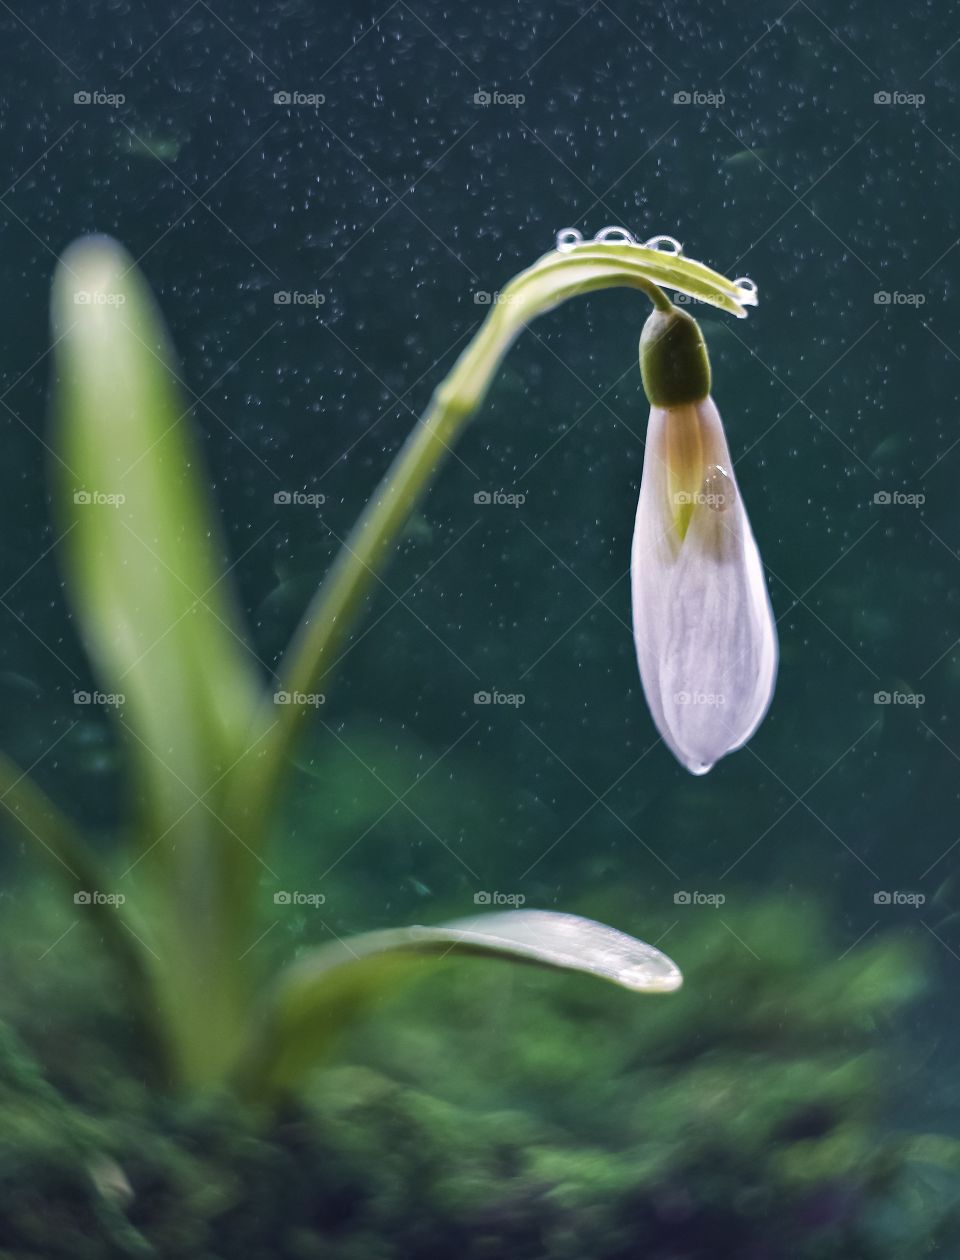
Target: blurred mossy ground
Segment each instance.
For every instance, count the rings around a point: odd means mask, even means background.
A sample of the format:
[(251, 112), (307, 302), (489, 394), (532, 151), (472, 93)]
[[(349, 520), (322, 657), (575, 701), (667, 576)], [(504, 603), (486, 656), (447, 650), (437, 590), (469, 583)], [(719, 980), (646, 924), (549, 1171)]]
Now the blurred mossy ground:
[(690, 911), (663, 941), (685, 968), (686, 986), (675, 996), (639, 997), (586, 980), (471, 960), (425, 965), (421, 978), (350, 1031), (302, 1097), (270, 1119), (224, 1095), (176, 1100), (149, 1089), (109, 970), (81, 935), (35, 964), (50, 930), (35, 900), (28, 921), (6, 920), (21, 964), (11, 966), (0, 1001), (0, 1255), (11, 1260), (157, 1257), (319, 1260), (579, 1259), (722, 1260), (837, 1260), (958, 1254), (952, 1186), (960, 1157), (949, 1139), (891, 1131), (892, 1082), (910, 1001), (921, 988), (922, 962), (901, 938), (873, 938), (837, 959), (823, 921), (773, 901), (734, 913)]

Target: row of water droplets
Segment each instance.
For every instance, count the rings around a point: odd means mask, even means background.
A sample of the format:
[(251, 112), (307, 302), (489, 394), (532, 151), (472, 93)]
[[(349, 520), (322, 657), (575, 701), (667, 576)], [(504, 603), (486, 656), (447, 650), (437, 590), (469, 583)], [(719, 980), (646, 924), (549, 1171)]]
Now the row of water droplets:
[[(637, 245), (678, 257), (682, 256), (683, 250), (682, 244), (672, 236), (660, 234), (640, 242), (628, 229), (617, 226), (603, 227), (593, 238), (591, 244)], [(584, 243), (584, 238), (581, 232), (574, 228), (565, 228), (558, 232), (556, 238), (556, 250), (562, 253), (571, 251), (577, 246)], [(754, 305), (757, 301), (757, 285), (748, 277), (739, 277), (731, 282), (742, 293), (741, 301), (746, 305)]]

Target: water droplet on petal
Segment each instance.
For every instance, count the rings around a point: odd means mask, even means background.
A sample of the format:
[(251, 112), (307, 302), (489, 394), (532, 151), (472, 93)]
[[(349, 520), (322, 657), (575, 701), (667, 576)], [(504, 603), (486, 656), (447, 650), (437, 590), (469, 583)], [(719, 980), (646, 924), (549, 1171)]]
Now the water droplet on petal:
[(701, 502), (707, 507), (714, 511), (721, 512), (728, 510), (736, 501), (736, 491), (735, 484), (728, 471), (719, 465), (709, 465), (706, 470), (701, 491)]

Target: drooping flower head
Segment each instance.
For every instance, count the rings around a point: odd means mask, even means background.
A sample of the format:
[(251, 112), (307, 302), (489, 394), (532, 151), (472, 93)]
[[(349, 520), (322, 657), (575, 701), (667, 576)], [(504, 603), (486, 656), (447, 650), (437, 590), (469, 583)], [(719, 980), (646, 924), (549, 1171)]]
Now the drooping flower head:
[(634, 636), (643, 689), (658, 731), (679, 761), (693, 774), (705, 774), (719, 758), (743, 746), (759, 726), (773, 695), (778, 656), (776, 631), (759, 554), (737, 484), (720, 416), (710, 395), (711, 375), (705, 343), (695, 319), (663, 300), (647, 320), (640, 342), (641, 373), (651, 408), (631, 561)]

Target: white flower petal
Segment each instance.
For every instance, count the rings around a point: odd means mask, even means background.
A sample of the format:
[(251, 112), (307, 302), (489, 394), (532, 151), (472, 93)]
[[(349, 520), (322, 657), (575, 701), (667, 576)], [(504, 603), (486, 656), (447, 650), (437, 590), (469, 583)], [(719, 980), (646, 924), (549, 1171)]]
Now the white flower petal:
[(694, 774), (705, 774), (720, 757), (744, 745), (758, 727), (772, 698), (777, 666), (776, 631), (758, 550), (739, 494), (719, 414), (710, 398), (684, 407), (651, 409), (632, 555), (633, 621), (640, 674), (650, 711), (663, 738), (680, 762)]

